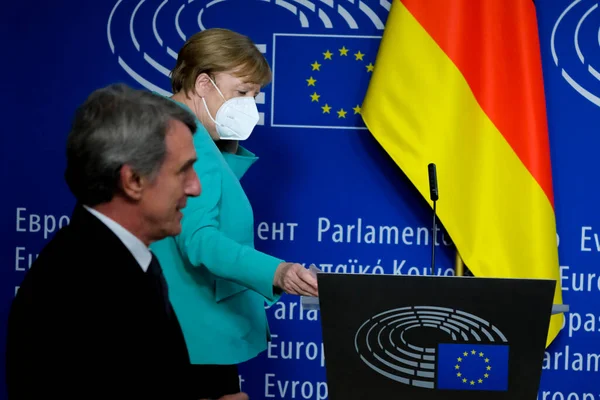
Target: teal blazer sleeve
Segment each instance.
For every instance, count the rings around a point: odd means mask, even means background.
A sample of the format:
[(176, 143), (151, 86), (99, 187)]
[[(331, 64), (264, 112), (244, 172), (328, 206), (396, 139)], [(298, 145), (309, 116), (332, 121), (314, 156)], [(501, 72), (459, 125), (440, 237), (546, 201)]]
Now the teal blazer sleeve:
[[(275, 271), (282, 260), (259, 251), (252, 246), (240, 243), (227, 236), (220, 228), (221, 212), (228, 212), (234, 214), (243, 210), (232, 209), (222, 210), (221, 203), (222, 198), (224, 174), (232, 172), (226, 170), (227, 165), (216, 147), (209, 137), (210, 143), (196, 146), (198, 161), (194, 167), (201, 183), (202, 191), (200, 196), (188, 199), (187, 205), (183, 210), (182, 231), (175, 239), (181, 253), (195, 267), (204, 266), (214, 275), (225, 280), (231, 281), (259, 293), (270, 303), (277, 301), (280, 295), (274, 287), (273, 282)], [(197, 136), (194, 140), (203, 140)], [(203, 135), (200, 131), (196, 135)]]

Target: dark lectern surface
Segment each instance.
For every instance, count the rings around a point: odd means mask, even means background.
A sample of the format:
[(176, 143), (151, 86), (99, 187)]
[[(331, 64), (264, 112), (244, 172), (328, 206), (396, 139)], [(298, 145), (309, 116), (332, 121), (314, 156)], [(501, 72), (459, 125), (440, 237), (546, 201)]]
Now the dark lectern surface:
[(551, 280), (416, 276), (336, 274), (319, 273), (318, 277), (321, 317), (329, 395), (330, 400), (398, 399), (443, 400), (487, 399), (534, 400), (537, 395), (548, 328), (551, 314), (555, 282)]

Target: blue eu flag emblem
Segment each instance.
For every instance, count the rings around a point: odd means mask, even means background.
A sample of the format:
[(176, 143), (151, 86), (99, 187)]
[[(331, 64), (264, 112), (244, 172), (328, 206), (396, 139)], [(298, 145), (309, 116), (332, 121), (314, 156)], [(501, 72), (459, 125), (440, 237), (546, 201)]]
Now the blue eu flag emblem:
[(465, 390), (498, 391), (507, 391), (508, 385), (509, 349), (508, 345), (484, 345), (462, 344), (438, 344), (437, 389)]
[(367, 129), (361, 117), (361, 106), (371, 77), (375, 68), (375, 61), (381, 37), (372, 36), (356, 36), (304, 34), (274, 34), (274, 48), (271, 125), (277, 127)]

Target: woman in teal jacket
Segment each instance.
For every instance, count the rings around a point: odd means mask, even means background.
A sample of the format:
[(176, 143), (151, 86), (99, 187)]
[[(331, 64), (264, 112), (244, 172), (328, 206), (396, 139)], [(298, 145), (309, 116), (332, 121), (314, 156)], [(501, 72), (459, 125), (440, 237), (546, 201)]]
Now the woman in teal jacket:
[(264, 57), (249, 38), (226, 29), (208, 29), (191, 37), (180, 51), (172, 74), (173, 100), (197, 116), (199, 128), (195, 134), (194, 141), (198, 159), (195, 166), (203, 191), (199, 197), (189, 199), (183, 213), (181, 234), (152, 244), (151, 248), (161, 263), (168, 286), (170, 299), (181, 324), (195, 372), (191, 378), (210, 385), (209, 391), (198, 393), (198, 398), (215, 398), (240, 391), (237, 364), (253, 358), (266, 349), (269, 331), (264, 305), (276, 302), (281, 293), (317, 296), (316, 279), (300, 264), (287, 262), (254, 249), (254, 222), (252, 209), (239, 181), (257, 157), (237, 143), (249, 136), (259, 119), (254, 98), (271, 79), (271, 71)]

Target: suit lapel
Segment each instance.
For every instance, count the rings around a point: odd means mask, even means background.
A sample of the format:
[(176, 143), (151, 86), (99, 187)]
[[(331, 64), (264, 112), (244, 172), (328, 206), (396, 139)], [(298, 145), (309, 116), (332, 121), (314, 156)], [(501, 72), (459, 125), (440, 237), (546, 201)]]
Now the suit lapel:
[(100, 262), (107, 273), (130, 273), (140, 278), (144, 276), (144, 272), (135, 258), (129, 250), (117, 236), (101, 221), (88, 211), (82, 205), (77, 204), (73, 212), (70, 225), (76, 237), (84, 238), (89, 247), (90, 251), (89, 257), (94, 258), (95, 263)]

